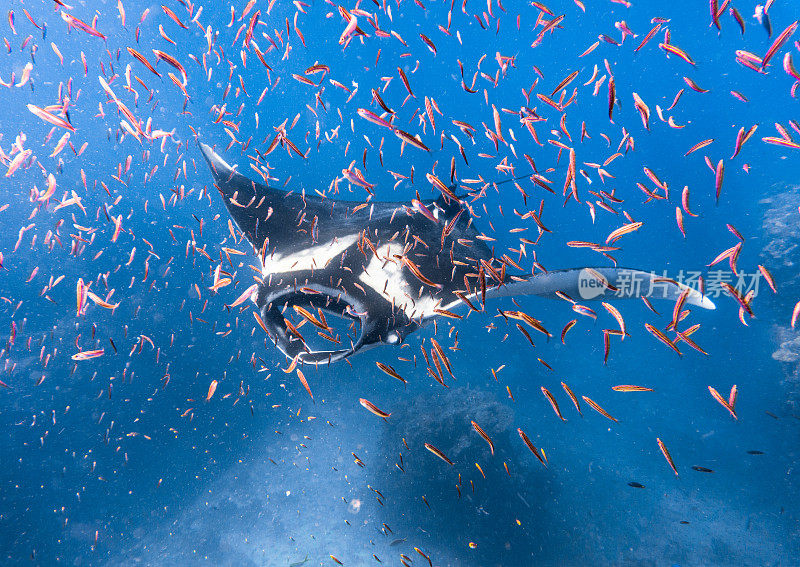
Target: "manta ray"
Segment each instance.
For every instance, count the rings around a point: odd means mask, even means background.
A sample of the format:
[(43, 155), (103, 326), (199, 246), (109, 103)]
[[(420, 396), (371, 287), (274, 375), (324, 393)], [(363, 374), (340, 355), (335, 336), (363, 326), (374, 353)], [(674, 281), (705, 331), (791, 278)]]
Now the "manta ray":
[[(683, 294), (685, 303), (713, 310), (715, 304), (697, 291), (676, 282), (667, 283), (647, 272), (622, 268), (596, 267), (523, 274), (509, 258), (498, 260), (477, 228), (467, 198), (455, 196), (455, 186), (430, 202), (371, 202), (338, 200), (270, 187), (244, 176), (206, 144), (199, 145), (213, 175), (214, 182), (234, 223), (251, 245), (260, 262), (259, 284), (252, 296), (258, 310), (257, 317), (276, 347), (290, 359), (313, 364), (337, 362), (375, 345), (403, 343), (407, 336), (438, 316), (456, 316), (452, 309), (483, 310), (488, 299), (506, 296), (532, 295), (566, 299), (581, 308), (577, 300), (626, 298), (646, 296), (677, 301)], [(289, 318), (296, 313), (323, 330), (318, 332), (337, 348), (315, 350)], [(326, 331), (325, 312), (361, 325), (357, 338), (338, 337)]]

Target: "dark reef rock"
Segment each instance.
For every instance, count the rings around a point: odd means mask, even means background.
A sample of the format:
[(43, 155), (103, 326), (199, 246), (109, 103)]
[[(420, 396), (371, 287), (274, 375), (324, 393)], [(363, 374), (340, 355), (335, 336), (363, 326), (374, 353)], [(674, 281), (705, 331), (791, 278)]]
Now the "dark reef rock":
[(800, 298), (800, 186), (782, 189), (771, 196), (760, 201), (763, 208), (762, 226), (764, 246), (761, 253), (762, 262), (771, 272), (779, 289), (779, 294), (771, 297), (777, 309), (778, 318), (773, 328), (773, 337), (777, 348), (771, 356), (775, 360), (784, 363), (785, 375), (781, 384), (786, 392), (787, 405), (790, 412), (797, 412), (800, 405), (800, 332), (790, 327), (788, 323), (790, 314), (796, 301)]
[(492, 439), (497, 453), (505, 448), (509, 442), (514, 416), (511, 408), (498, 402), (494, 395), (485, 391), (462, 388), (454, 388), (435, 397), (419, 396), (395, 410), (387, 432), (389, 436), (405, 438), (410, 447), (422, 448), (425, 443), (431, 443), (440, 449), (452, 460), (470, 465), (477, 459), (485, 459), (489, 453), (488, 444), (471, 428), (470, 421), (477, 422)]
[[(765, 244), (761, 253), (764, 262), (769, 268), (776, 280), (785, 289), (800, 288), (800, 271), (797, 267), (800, 263), (800, 213), (798, 209), (800, 205), (800, 187), (793, 187), (784, 189), (772, 196), (759, 201), (764, 208), (762, 220), (763, 235), (762, 239)], [(787, 296), (783, 301), (791, 301)]]

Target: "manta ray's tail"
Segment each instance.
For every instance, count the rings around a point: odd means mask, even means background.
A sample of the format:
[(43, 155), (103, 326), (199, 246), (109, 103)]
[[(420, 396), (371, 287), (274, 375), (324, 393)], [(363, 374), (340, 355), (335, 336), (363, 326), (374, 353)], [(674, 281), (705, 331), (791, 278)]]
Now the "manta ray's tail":
[(497, 297), (524, 295), (534, 295), (558, 298), (557, 292), (565, 294), (577, 301), (625, 299), (643, 297), (676, 301), (685, 290), (689, 290), (686, 297), (686, 304), (698, 306), (707, 309), (715, 309), (715, 303), (695, 289), (655, 274), (633, 269), (604, 267), (598, 268), (569, 269), (537, 274), (524, 281), (515, 281), (488, 291), (486, 296)]

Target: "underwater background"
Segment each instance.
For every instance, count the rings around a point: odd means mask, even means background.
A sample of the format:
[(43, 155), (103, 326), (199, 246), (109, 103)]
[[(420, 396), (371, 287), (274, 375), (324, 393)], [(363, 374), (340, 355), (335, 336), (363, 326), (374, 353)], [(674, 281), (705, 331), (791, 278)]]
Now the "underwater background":
[[(800, 365), (800, 336), (790, 322), (800, 295), (800, 161), (796, 61), (800, 59), (800, 34), (791, 34), (762, 71), (737, 62), (737, 49), (763, 58), (780, 34), (800, 19), (800, 4), (778, 0), (763, 14), (752, 0), (727, 2), (504, 1), (268, 2), (36, 2), (4, 0), (0, 65), (0, 182), (0, 328), (3, 363), (0, 417), (0, 563), (6, 565), (374, 565), (496, 565), (800, 565)], [(303, 366), (313, 399), (248, 313), (227, 307), (253, 282), (254, 251), (231, 236), (226, 210), (195, 142), (199, 138), (256, 181), (250, 158), (265, 151), (284, 121), (287, 136), (304, 157), (282, 143), (263, 159), (278, 187), (358, 201), (369, 197), (363, 187), (347, 183), (341, 171), (360, 169), (377, 201), (438, 197), (425, 172), (445, 178), (454, 157), (458, 179), (486, 180), (485, 194), (473, 204), (476, 226), (526, 271), (612, 265), (608, 258), (573, 241), (601, 243), (630, 217), (643, 225), (614, 244), (617, 263), (682, 280), (701, 272), (716, 310), (692, 309), (686, 325), (701, 324), (692, 337), (707, 356), (678, 341), (682, 357), (654, 338), (645, 322), (667, 332), (674, 304), (654, 301), (658, 316), (639, 300), (615, 301), (630, 335), (613, 336), (605, 359), (603, 329), (618, 329), (617, 321), (597, 302), (588, 302), (597, 319), (574, 312), (568, 302), (530, 297), (489, 301), (486, 311), (424, 327), (399, 347), (384, 346), (329, 366)], [(372, 89), (395, 111), (398, 128), (421, 136), (427, 152), (358, 115), (358, 108), (382, 114)], [(421, 352), (435, 335), (447, 352), (454, 375), (444, 388), (427, 374)], [(496, 310), (523, 310), (542, 322), (552, 337), (529, 329), (535, 347)], [(570, 154), (575, 149), (579, 203), (562, 195)], [(608, 420), (581, 401), (579, 415), (560, 383), (595, 401), (618, 422)], [(115, 309), (93, 303), (75, 310), (78, 280)], [(495, 183), (532, 172), (526, 153), (555, 192), (529, 181)], [(669, 199), (651, 199), (635, 184), (657, 189), (644, 167), (670, 188)], [(736, 420), (709, 392), (709, 385), (725, 397), (737, 385)], [(714, 281), (727, 281), (749, 299), (754, 318)], [(216, 266), (235, 274), (235, 284), (212, 291)], [(519, 117), (522, 108), (535, 109), (538, 144)], [(519, 438), (518, 427), (548, 456), (543, 466)], [(708, 266), (720, 253), (740, 242), (737, 261)], [(759, 126), (733, 158), (737, 131)], [(359, 397), (392, 414), (386, 421), (364, 410)], [(540, 210), (546, 234), (519, 213)], [(494, 441), (494, 455), (469, 422), (478, 422)], [(58, 127), (32, 112), (31, 104), (66, 122)], [(615, 213), (593, 203), (615, 190)], [(649, 130), (636, 106), (634, 92), (649, 106)], [(565, 420), (559, 419), (540, 388), (553, 392)], [(409, 382), (405, 385), (377, 368), (388, 363)], [(652, 387), (648, 392), (614, 392), (612, 385)], [(435, 130), (424, 105), (425, 96), (436, 102)], [(453, 467), (424, 449), (427, 442), (441, 449)], [(722, 159), (725, 169), (718, 197), (714, 170)], [(102, 356), (74, 361), (73, 354), (102, 349)], [(673, 473), (656, 440), (667, 446), (678, 474)], [(505, 140), (495, 142), (494, 104)], [(520, 234), (534, 241), (519, 258)], [(658, 45), (677, 45), (692, 63)], [(609, 119), (609, 76), (616, 90)], [(561, 329), (574, 318), (578, 322), (561, 341)], [(759, 264), (775, 277), (773, 294)], [(453, 119), (474, 126), (474, 140)], [(676, 208), (682, 211), (685, 237), (676, 223)], [(247, 253), (226, 258), (224, 246)], [(348, 28), (348, 13), (365, 35)], [(128, 48), (154, 65), (155, 75)], [(574, 70), (578, 76), (551, 95)], [(680, 195), (689, 186), (688, 212)], [(696, 143), (714, 141), (687, 155)]]

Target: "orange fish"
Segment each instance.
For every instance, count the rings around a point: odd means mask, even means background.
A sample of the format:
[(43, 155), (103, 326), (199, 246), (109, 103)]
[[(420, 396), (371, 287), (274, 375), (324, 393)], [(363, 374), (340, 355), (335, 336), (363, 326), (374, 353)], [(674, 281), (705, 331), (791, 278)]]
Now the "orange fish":
[(534, 455), (540, 462), (543, 466), (547, 467), (547, 463), (543, 457), (543, 451), (541, 454), (539, 451), (532, 443), (528, 437), (522, 429), (518, 427), (518, 434), (525, 444)]
[(660, 449), (665, 458), (672, 469), (676, 476), (678, 476), (678, 472), (676, 468), (673, 460), (669, 451), (661, 439), (657, 437), (657, 442)]
[(315, 317), (308, 311), (302, 307), (296, 305), (292, 307), (298, 314), (315, 326), (321, 329), (326, 330), (330, 329), (328, 325), (319, 320)]
[(620, 312), (613, 306), (603, 301), (602, 304), (609, 313), (615, 318), (617, 322), (620, 327), (621, 336), (621, 340), (624, 340), (626, 333), (626, 328), (624, 320)]
[(639, 111), (644, 127), (648, 130), (650, 129), (649, 121), (650, 117), (650, 110), (647, 105), (636, 92), (633, 92), (634, 104), (637, 110)]
[(49, 123), (66, 129), (74, 133), (75, 129), (70, 123), (63, 119), (50, 113), (46, 110), (29, 103), (27, 107), (29, 111), (41, 119)]
[(770, 272), (762, 265), (758, 265), (759, 272), (763, 275), (768, 284), (774, 293), (777, 293), (776, 285), (772, 276)]
[(645, 323), (647, 330), (660, 341), (674, 351), (680, 356), (682, 354), (674, 344), (669, 339), (663, 332), (649, 324)]
[(560, 409), (555, 399), (551, 393), (546, 388), (542, 386), (541, 390), (550, 403), (557, 416), (563, 421), (566, 421), (562, 414), (561, 415)]
[(171, 19), (183, 29), (188, 29), (188, 27), (180, 21), (176, 14), (169, 8), (163, 5), (162, 4), (162, 9), (169, 18)]
[(359, 403), (366, 409), (377, 416), (384, 418), (388, 418), (391, 414), (381, 410), (371, 402), (363, 398), (359, 398)]
[(127, 47), (128, 52), (135, 58), (145, 66), (151, 72), (161, 78), (161, 75), (143, 55), (131, 47)]
[(398, 374), (394, 369), (394, 368), (389, 365), (376, 361), (376, 365), (377, 365), (379, 369), (390, 376), (399, 380), (405, 384), (407, 381)]
[(694, 66), (696, 65), (695, 63), (689, 55), (681, 49), (674, 45), (667, 43), (660, 43), (659, 46), (660, 48), (668, 53), (674, 54), (688, 63)]
[(475, 421), (471, 421), (471, 424), (474, 430), (489, 444), (492, 456), (494, 453), (494, 446), (492, 441), (490, 437), (485, 432)]
[(715, 169), (715, 181), (716, 199), (718, 203), (719, 198), (724, 177), (724, 160), (719, 160), (719, 161)]
[(582, 412), (577, 398), (569, 387), (565, 382), (561, 382), (562, 387), (568, 395), (579, 413), (582, 417)]
[(399, 129), (395, 129), (395, 135), (399, 138), (405, 143), (407, 143), (422, 150), (430, 152), (430, 149), (422, 142), (418, 138), (413, 136), (407, 132)]
[(586, 396), (582, 396), (582, 399), (596, 411), (605, 417), (615, 422), (618, 422), (618, 420), (609, 414), (601, 407), (595, 402), (591, 399)]
[(623, 236), (632, 232), (636, 231), (643, 226), (643, 222), (634, 222), (625, 225), (617, 229), (610, 233), (606, 239), (606, 244), (612, 244), (618, 240)]
[(638, 392), (653, 391), (653, 389), (651, 388), (633, 385), (618, 385), (612, 387), (612, 390), (622, 392)]
[(561, 338), (562, 344), (566, 344), (564, 342), (565, 337), (567, 333), (577, 322), (578, 321), (574, 319), (567, 323), (563, 329), (561, 334)]
[(760, 70), (763, 71), (769, 61), (783, 46), (786, 43), (796, 30), (800, 21), (796, 20), (785, 29), (774, 41), (761, 61)]
[(82, 351), (71, 356), (72, 360), (79, 361), (87, 360), (101, 356), (104, 354), (104, 349), (100, 349), (96, 350)]
[(714, 138), (710, 139), (707, 139), (699, 142), (690, 148), (684, 155), (687, 156), (694, 152), (707, 146), (714, 142)]
[(452, 466), (454, 464), (444, 453), (434, 446), (426, 442), (424, 445), (426, 449), (447, 463)]
[(306, 390), (312, 399), (313, 400), (314, 398), (308, 382), (300, 369), (297, 369), (296, 371), (299, 379)]
[(735, 404), (737, 399), (738, 391), (737, 386), (733, 385), (730, 391), (728, 401), (728, 405), (729, 405), (731, 409), (735, 409)]
[[(733, 418), (739, 420), (733, 408), (719, 393), (714, 387), (708, 386), (708, 389), (714, 399), (721, 405), (730, 413)], [(733, 387), (736, 388), (736, 386)]]
[(216, 390), (218, 385), (218, 381), (216, 380), (212, 380), (209, 386), (207, 394), (205, 401), (208, 402), (213, 396)]

